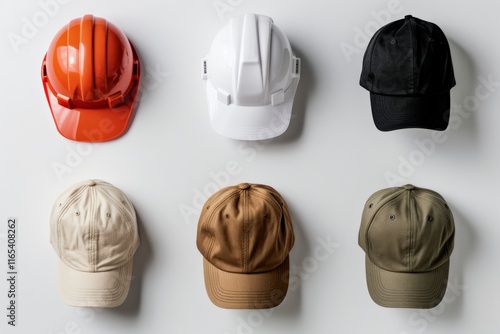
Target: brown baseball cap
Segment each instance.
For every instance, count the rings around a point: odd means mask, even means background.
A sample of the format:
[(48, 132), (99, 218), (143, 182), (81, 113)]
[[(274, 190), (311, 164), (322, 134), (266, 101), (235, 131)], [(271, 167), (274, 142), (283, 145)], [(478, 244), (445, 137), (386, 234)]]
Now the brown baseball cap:
[(448, 279), (450, 256), (454, 247), (454, 221), (452, 213), (443, 197), (438, 192), (409, 185), (384, 189), (373, 194), (367, 201), (363, 211), (359, 233), (359, 244), (366, 254), (365, 260), (367, 285), (370, 295), (374, 302), (384, 307), (405, 308), (432, 308), (440, 303), (445, 293)]
[(203, 257), (205, 285), (210, 300), (219, 307), (233, 309), (265, 309), (277, 306), (284, 300), (288, 288), (289, 268), (289, 253), (294, 243), (294, 234), (290, 215), (286, 202), (276, 190), (266, 185), (244, 183), (223, 188), (208, 199), (203, 208), (199, 220), (197, 234), (197, 246)]

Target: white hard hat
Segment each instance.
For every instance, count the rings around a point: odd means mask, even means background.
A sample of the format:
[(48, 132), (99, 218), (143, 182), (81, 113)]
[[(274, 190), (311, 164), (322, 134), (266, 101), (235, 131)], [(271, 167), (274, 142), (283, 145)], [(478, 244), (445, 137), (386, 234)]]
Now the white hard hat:
[(215, 37), (208, 55), (202, 61), (202, 76), (206, 89), (211, 125), (216, 132), (226, 137), (243, 140), (262, 140), (279, 136), (287, 129), (291, 117), (293, 101), (300, 76), (300, 59), (294, 56), (289, 41), (279, 28), (275, 26), (271, 18), (263, 15), (247, 14), (232, 19)]

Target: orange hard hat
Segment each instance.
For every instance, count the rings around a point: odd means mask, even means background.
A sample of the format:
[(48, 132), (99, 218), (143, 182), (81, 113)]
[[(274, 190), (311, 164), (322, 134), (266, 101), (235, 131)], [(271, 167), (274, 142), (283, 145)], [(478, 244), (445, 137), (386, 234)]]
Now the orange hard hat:
[(42, 63), (42, 79), (45, 92), (57, 129), (65, 137), (72, 140), (90, 142), (100, 142), (110, 140), (120, 136), (126, 130), (138, 92), (140, 69), (138, 56), (124, 33), (105, 19), (88, 15), (71, 21), (57, 33), (50, 45)]

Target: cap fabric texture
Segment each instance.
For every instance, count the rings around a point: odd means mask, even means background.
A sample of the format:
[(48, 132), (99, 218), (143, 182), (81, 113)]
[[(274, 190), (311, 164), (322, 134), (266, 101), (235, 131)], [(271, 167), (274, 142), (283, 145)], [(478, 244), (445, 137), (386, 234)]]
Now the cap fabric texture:
[(88, 180), (73, 185), (56, 199), (52, 209), (50, 221), (50, 241), (59, 258), (58, 269), (59, 290), (64, 302), (73, 306), (96, 307), (115, 307), (121, 305), (127, 297), (132, 276), (133, 256), (140, 244), (135, 211), (132, 204), (121, 190), (106, 182), (99, 180)]
[(451, 211), (442, 196), (432, 190), (406, 185), (401, 187), (383, 189), (373, 194), (366, 203), (363, 211), (359, 235), (359, 244), (366, 254), (366, 278), (369, 293), (374, 302), (384, 307), (405, 308), (432, 308), (440, 303), (446, 291), (448, 277), (450, 256), (454, 246), (454, 221)]
[(407, 128), (421, 128), (435, 130), (445, 130), (449, 124), (450, 104), (450, 89), (456, 85), (454, 74), (450, 49), (447, 39), (442, 31), (437, 25), (409, 15), (402, 19), (388, 24), (376, 32), (369, 43), (364, 56), (360, 81), (360, 85), (370, 91), (371, 104), (373, 119), (377, 128), (382, 131), (389, 131)]
[(210, 197), (202, 210), (199, 221), (197, 235), (197, 247), (203, 256), (204, 274), (206, 290), (211, 301), (219, 307), (233, 309), (265, 309), (277, 306), (284, 300), (288, 288), (289, 268), (289, 253), (294, 243), (294, 236), (290, 214), (286, 202), (276, 190), (265, 185), (243, 183), (238, 185), (224, 188)]
[(202, 76), (206, 90), (211, 125), (215, 132), (226, 137), (241, 140), (264, 140), (278, 136), (285, 132), (290, 122), (294, 97), (300, 77), (300, 59), (295, 57), (285, 34), (276, 26), (271, 18), (263, 15), (247, 14), (231, 19), (215, 37), (208, 55), (202, 62)]

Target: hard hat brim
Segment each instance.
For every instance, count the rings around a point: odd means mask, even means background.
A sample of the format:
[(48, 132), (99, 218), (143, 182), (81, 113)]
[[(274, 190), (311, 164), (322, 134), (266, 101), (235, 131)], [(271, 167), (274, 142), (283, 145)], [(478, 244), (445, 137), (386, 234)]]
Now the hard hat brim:
[(127, 131), (133, 117), (133, 113), (139, 90), (140, 74), (139, 58), (135, 50), (132, 45), (133, 59), (136, 64), (135, 72), (127, 92), (123, 97), (123, 102), (113, 107), (89, 108), (84, 108), (78, 107), (68, 108), (59, 104), (57, 96), (51, 89), (44, 69), (45, 67), (46, 55), (42, 63), (42, 81), (46, 97), (56, 126), (59, 133), (64, 137), (71, 140), (83, 142), (103, 142), (115, 139), (122, 135)]
[[(111, 108), (88, 109), (78, 108), (67, 108), (60, 105), (56, 97), (47, 86), (47, 83), (43, 83), (45, 92), (57, 130), (64, 137), (71, 140), (85, 142), (102, 142), (111, 140), (120, 136), (126, 132), (132, 113), (137, 92), (129, 95), (129, 99), (117, 107)], [(131, 89), (137, 91), (137, 86)]]
[(294, 95), (298, 84), (295, 79), (287, 91), (284, 102), (273, 106), (272, 104), (261, 106), (241, 106), (233, 104), (226, 104), (218, 100), (217, 95), (217, 91), (207, 79), (206, 87), (210, 121), (215, 132), (229, 138), (241, 140), (264, 140), (276, 137), (284, 133), (289, 125), (292, 113)]

